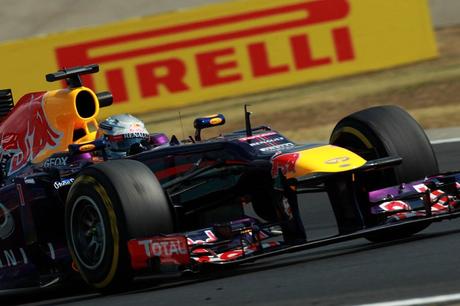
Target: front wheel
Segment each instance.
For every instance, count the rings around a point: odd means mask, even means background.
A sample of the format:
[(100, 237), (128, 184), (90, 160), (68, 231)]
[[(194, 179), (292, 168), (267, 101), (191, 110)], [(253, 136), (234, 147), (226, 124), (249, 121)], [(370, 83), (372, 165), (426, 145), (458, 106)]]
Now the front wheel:
[(132, 160), (115, 160), (85, 168), (76, 179), (69, 192), (66, 203), (65, 216), (67, 241), (72, 258), (84, 280), (93, 287), (100, 289), (112, 289), (130, 281), (133, 276), (130, 257), (127, 247), (128, 241), (133, 238), (145, 237), (173, 232), (173, 220), (168, 201), (159, 183), (152, 172), (142, 163)]
[[(342, 196), (352, 187), (358, 192), (358, 199), (363, 203), (367, 201), (367, 191), (373, 190), (416, 180), (435, 174), (439, 172), (438, 163), (431, 145), (423, 129), (406, 111), (397, 106), (388, 105), (369, 108), (352, 114), (339, 121), (333, 130), (330, 139), (330, 143), (353, 151), (367, 160), (375, 159), (393, 155), (403, 158), (402, 164), (393, 168), (365, 174), (357, 177), (358, 184), (344, 181), (331, 183), (329, 194), (333, 206), (338, 213), (349, 210), (350, 202), (349, 196)], [(421, 223), (398, 229), (370, 235), (366, 238), (372, 241), (384, 241), (396, 239), (408, 236), (418, 232), (427, 227), (430, 223)], [(364, 220), (366, 225), (373, 225), (372, 217), (365, 210), (364, 214), (369, 220)], [(344, 224), (348, 224), (345, 219)]]

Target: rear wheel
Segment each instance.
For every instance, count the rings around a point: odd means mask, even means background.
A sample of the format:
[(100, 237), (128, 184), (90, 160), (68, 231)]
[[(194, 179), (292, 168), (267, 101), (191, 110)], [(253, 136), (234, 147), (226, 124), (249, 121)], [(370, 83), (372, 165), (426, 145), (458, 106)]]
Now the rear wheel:
[[(348, 181), (341, 184), (331, 183), (329, 193), (332, 204), (335, 208), (337, 218), (337, 213), (348, 210), (344, 205), (350, 205), (350, 198), (343, 200), (344, 186), (348, 184), (347, 188), (355, 188), (358, 193), (358, 200), (367, 201), (367, 191), (424, 178), (439, 172), (437, 161), (431, 145), (424, 131), (416, 121), (404, 110), (396, 106), (377, 106), (354, 113), (340, 120), (333, 130), (330, 139), (331, 144), (346, 148), (369, 160), (394, 155), (403, 158), (402, 164), (393, 168), (366, 174), (358, 177), (359, 184), (358, 188)], [(372, 241), (384, 241), (396, 239), (414, 234), (426, 228), (430, 223), (419, 223), (402, 228), (370, 235), (366, 238)], [(372, 216), (364, 211), (365, 225), (372, 225)]]
[(77, 267), (84, 280), (92, 286), (101, 289), (113, 289), (130, 280), (133, 275), (127, 244), (129, 239), (152, 236), (162, 233), (171, 233), (173, 229), (173, 219), (167, 199), (160, 185), (152, 172), (142, 163), (132, 160), (114, 160), (86, 168), (82, 171), (73, 184), (67, 198), (65, 215), (67, 240), (70, 252)]

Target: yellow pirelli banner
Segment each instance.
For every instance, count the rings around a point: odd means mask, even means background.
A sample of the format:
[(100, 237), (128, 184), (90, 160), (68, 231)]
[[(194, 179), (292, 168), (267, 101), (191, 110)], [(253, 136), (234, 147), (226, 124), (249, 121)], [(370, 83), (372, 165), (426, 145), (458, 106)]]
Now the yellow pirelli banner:
[(186, 11), (175, 12), (58, 34), (1, 44), (0, 49), (1, 72), (0, 87), (12, 88), (16, 97), (27, 92), (61, 86), (64, 84), (46, 84), (44, 74), (61, 68), (96, 63), (101, 65), (101, 73), (84, 77), (85, 84), (97, 91), (111, 90), (115, 97), (115, 104), (102, 114), (125, 112), (135, 113), (181, 106), (226, 97), (270, 90), (340, 76), (380, 69), (430, 58), (438, 55), (426, 0), (246, 0), (210, 5)]

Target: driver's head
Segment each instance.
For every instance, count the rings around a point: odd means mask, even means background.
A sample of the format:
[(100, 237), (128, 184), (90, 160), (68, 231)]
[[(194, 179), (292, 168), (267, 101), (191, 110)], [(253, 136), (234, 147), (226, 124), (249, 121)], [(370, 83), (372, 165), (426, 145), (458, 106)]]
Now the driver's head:
[(117, 158), (125, 156), (132, 151), (133, 147), (141, 145), (148, 145), (149, 139), (149, 133), (145, 127), (143, 122), (137, 118), (129, 114), (123, 114), (119, 115), (115, 115), (107, 118), (99, 124), (98, 136), (104, 138), (109, 146), (107, 151), (110, 158)]

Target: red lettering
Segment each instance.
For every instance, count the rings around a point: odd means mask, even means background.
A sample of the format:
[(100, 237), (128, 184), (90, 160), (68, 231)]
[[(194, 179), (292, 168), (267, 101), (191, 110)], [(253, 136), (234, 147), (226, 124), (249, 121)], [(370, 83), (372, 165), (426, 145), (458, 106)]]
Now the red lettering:
[[(217, 43), (231, 43), (236, 40), (253, 38), (260, 41), (262, 36), (277, 33), (281, 35), (287, 30), (299, 30), (308, 26), (327, 23), (342, 20), (349, 16), (350, 8), (349, 0), (312, 0), (299, 3), (282, 4), (268, 8), (247, 11), (235, 14), (225, 14), (218, 17), (204, 17), (199, 20), (161, 27), (154, 26), (144, 31), (113, 35), (102, 38), (59, 47), (55, 49), (58, 67), (68, 67), (94, 63), (103, 64), (132, 59), (144, 60), (146, 55), (155, 56), (179, 50), (189, 50), (197, 47), (208, 50)], [(138, 64), (136, 70), (142, 97), (159, 96), (161, 88), (173, 93), (190, 90), (184, 79), (186, 73), (190, 73), (182, 60), (175, 58), (174, 59)], [(230, 46), (224, 49), (204, 52), (196, 55), (196, 60), (201, 86), (206, 87), (243, 80), (242, 72), (238, 71), (238, 61), (230, 57), (235, 55), (235, 48)], [(329, 64), (333, 59), (342, 62), (352, 60), (355, 56), (349, 29), (345, 27), (333, 30), (332, 35), (336, 53), (334, 57), (314, 57), (307, 36), (303, 35), (291, 37), (291, 44), (295, 69), (304, 69)], [(270, 61), (267, 46), (262, 43), (253, 43), (247, 47), (253, 76), (257, 77), (288, 72), (291, 68), (290, 64), (283, 62), (276, 65)], [(107, 71), (105, 75), (109, 89), (114, 93), (115, 102), (129, 101), (130, 97), (122, 68), (129, 64), (124, 64), (118, 68)], [(188, 34), (186, 39), (169, 40), (163, 43), (150, 44), (137, 48), (123, 48), (124, 44), (139, 42), (149, 39), (174, 36), (179, 34)], [(94, 89), (94, 76), (86, 75), (82, 77), (85, 85)], [(115, 51), (105, 52), (91, 52), (109, 46), (122, 46)], [(290, 20), (270, 21), (273, 17), (282, 16), (291, 16)], [(252, 22), (243, 28), (232, 29), (232, 25), (245, 23)], [(204, 29), (215, 29), (216, 33), (209, 35), (203, 32)]]
[[(99, 63), (104, 70), (104, 63), (116, 63), (125, 60), (142, 60), (148, 55), (152, 56), (168, 54), (173, 51), (201, 48), (207, 50), (217, 43), (231, 43), (236, 40), (253, 38), (260, 40), (263, 35), (279, 33), (281, 36), (287, 30), (299, 30), (307, 26), (339, 21), (350, 15), (350, 0), (312, 0), (285, 4), (281, 2), (278, 6), (254, 10), (249, 9), (244, 12), (235, 14), (221, 14), (217, 17), (204, 16), (199, 20), (160, 27), (154, 26), (144, 31), (114, 35), (110, 33), (105, 37), (69, 45), (61, 46), (55, 49), (58, 66), (63, 68), (94, 63)], [(183, 80), (186, 70), (182, 62), (172, 60), (156, 63), (160, 66), (166, 66), (169, 72), (165, 75), (158, 75), (155, 64), (149, 69), (146, 64), (136, 72), (143, 74), (139, 81), (143, 97), (158, 95), (158, 87), (163, 86), (171, 92), (177, 92), (189, 90)], [(205, 53), (197, 56), (202, 87), (242, 80), (241, 73), (224, 71), (238, 66), (235, 61), (217, 63), (218, 57), (234, 54), (234, 48), (229, 48), (219, 52)], [(271, 66), (264, 46), (256, 44), (250, 48), (254, 76), (260, 76), (286, 72), (287, 66)], [(297, 48), (294, 50), (296, 69), (303, 69), (328, 63), (329, 58), (313, 59), (308, 41), (303, 37), (297, 37), (290, 43)], [(337, 61), (345, 61), (355, 58), (347, 28), (333, 32)], [(115, 101), (121, 102), (129, 98), (121, 71), (114, 70), (106, 75), (110, 89), (114, 92)], [(181, 39), (156, 44), (147, 44), (143, 47), (124, 49), (123, 45), (157, 38), (178, 36)], [(85, 86), (95, 89), (92, 75), (82, 75)], [(91, 51), (113, 46), (118, 48), (112, 52), (98, 52), (97, 56)], [(246, 27), (232, 30), (234, 25), (247, 23)], [(287, 20), (278, 17), (292, 15), (292, 19)], [(215, 34), (207, 35), (206, 30), (215, 30)], [(184, 40), (183, 35), (189, 37)], [(173, 65), (180, 66), (173, 69)], [(131, 64), (119, 64), (125, 66)]]
[(128, 96), (126, 85), (122, 69), (120, 68), (119, 68), (111, 70), (107, 70), (106, 73), (105, 73), (108, 85), (108, 88), (112, 93), (114, 97), (114, 103), (118, 103), (127, 101), (129, 99)]
[(186, 66), (181, 60), (175, 58), (171, 59), (138, 65), (136, 67), (138, 79), (140, 84), (141, 96), (144, 97), (159, 96), (159, 89), (161, 85), (166, 88), (169, 92), (174, 93), (188, 90), (189, 88), (183, 79), (184, 79), (186, 72)]
[(352, 60), (356, 57), (355, 56), (350, 32), (348, 27), (344, 27), (340, 28), (337, 28), (332, 31), (333, 38), (336, 50), (337, 60), (340, 62)]
[(331, 58), (327, 57), (320, 58), (314, 59), (312, 53), (309, 40), (308, 35), (297, 35), (290, 38), (293, 55), (296, 67), (298, 70), (303, 69), (324, 65), (331, 64)]
[[(224, 15), (216, 18), (212, 18), (160, 28), (154, 28), (146, 31), (102, 38), (73, 45), (60, 47), (56, 49), (57, 60), (60, 67), (68, 67), (92, 63), (104, 63), (152, 54), (164, 53), (176, 50), (212, 44), (225, 41), (250, 37), (257, 37), (264, 34), (329, 22), (340, 20), (349, 15), (350, 9), (349, 0), (317, 0), (312, 1), (289, 4), (257, 10), (250, 10), (234, 15)], [(243, 22), (255, 23), (253, 27), (249, 26), (236, 31), (223, 32), (212, 35), (206, 35), (179, 40), (157, 45), (151, 45), (147, 47), (96, 56), (90, 56), (90, 49), (111, 46), (153, 38), (162, 37), (191, 32), (202, 33), (204, 29), (217, 28)], [(286, 14), (298, 14), (300, 18), (294, 18), (288, 22), (283, 21), (267, 23), (261, 26), (256, 22), (264, 18), (272, 18)]]
[(218, 62), (219, 58), (230, 55), (234, 55), (234, 48), (228, 48), (215, 51), (197, 54), (196, 57), (197, 65), (202, 86), (207, 87), (241, 80), (242, 76), (239, 74), (230, 74), (222, 75), (223, 71), (234, 68), (237, 68), (237, 62), (233, 60), (229, 60), (222, 62)]
[(270, 65), (267, 51), (265, 43), (256, 43), (248, 45), (248, 49), (253, 75), (254, 77), (258, 77), (263, 76), (286, 72), (289, 71), (289, 66), (285, 65), (273, 66)]

